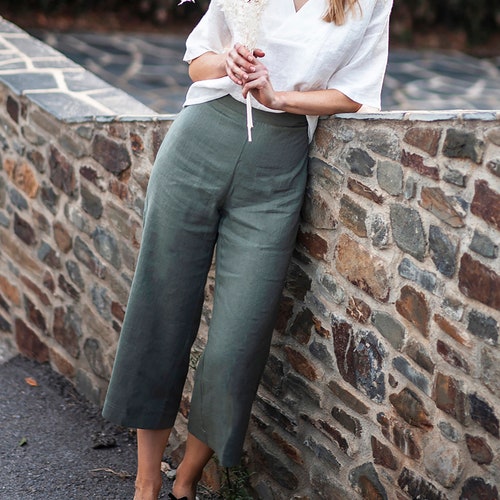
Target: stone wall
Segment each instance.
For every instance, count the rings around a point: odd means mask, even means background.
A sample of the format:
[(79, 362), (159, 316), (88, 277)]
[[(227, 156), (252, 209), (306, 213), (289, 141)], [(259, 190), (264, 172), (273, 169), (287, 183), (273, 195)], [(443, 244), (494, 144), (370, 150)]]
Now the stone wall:
[[(256, 401), (246, 448), (253, 486), (260, 499), (418, 498), (433, 499), (498, 498), (499, 471), (500, 355), (498, 348), (500, 191), (500, 124), (497, 112), (399, 113), (348, 115), (321, 121), (311, 149), (310, 177), (296, 252), (290, 268), (268, 366)], [(0, 343), (42, 362), (48, 362), (93, 401), (101, 404), (108, 380), (139, 247), (144, 196), (154, 156), (172, 118), (158, 116), (129, 97), (113, 89), (8, 23), (0, 23), (0, 146)], [(202, 344), (209, 316), (213, 280), (210, 276), (201, 340), (195, 347), (193, 366)], [(182, 435), (189, 406), (187, 395), (183, 402), (178, 429)], [(149, 116), (117, 116), (121, 109)]]

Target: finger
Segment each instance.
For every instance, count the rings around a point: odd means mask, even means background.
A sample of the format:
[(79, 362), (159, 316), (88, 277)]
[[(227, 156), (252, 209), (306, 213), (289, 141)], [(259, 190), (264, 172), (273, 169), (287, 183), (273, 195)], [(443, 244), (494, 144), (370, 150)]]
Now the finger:
[(247, 61), (250, 63), (254, 63), (255, 62), (255, 58), (252, 53), (247, 48), (247, 47), (239, 43), (236, 43), (234, 47), (238, 53), (239, 54)]
[(258, 58), (261, 58), (265, 56), (265, 52), (260, 49), (256, 48), (253, 52), (253, 55)]

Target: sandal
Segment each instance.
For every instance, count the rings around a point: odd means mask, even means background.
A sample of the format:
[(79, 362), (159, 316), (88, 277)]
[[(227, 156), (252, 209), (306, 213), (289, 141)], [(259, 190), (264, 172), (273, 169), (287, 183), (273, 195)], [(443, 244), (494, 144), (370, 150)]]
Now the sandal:
[(171, 493), (169, 493), (168, 496), (170, 500), (189, 500), (187, 499), (189, 498), (185, 497), (178, 498)]

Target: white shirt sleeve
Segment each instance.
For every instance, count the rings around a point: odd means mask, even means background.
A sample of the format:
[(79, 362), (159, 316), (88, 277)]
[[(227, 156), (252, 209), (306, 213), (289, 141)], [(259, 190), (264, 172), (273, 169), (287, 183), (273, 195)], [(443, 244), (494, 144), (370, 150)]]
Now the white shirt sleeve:
[(359, 46), (349, 61), (330, 78), (327, 84), (327, 89), (337, 89), (353, 100), (367, 107), (381, 109), (380, 96), (386, 68), (388, 53), (388, 36), (389, 18), (392, 6), (392, 0), (378, 0), (378, 4), (374, 10), (367, 30), (360, 42)]
[(207, 52), (223, 53), (225, 49), (229, 47), (231, 42), (231, 34), (227, 26), (224, 14), (220, 8), (219, 4), (216, 0), (212, 0), (207, 11), (198, 24), (191, 33), (187, 39), (186, 44), (186, 51), (183, 60), (189, 63), (194, 59)]

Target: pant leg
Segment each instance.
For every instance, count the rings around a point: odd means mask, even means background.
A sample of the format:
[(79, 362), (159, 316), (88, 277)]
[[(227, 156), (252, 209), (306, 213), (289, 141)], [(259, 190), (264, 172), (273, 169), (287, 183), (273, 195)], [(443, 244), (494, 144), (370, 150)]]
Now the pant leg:
[(197, 368), (189, 421), (189, 430), (215, 450), (222, 465), (231, 466), (239, 463), (252, 405), (261, 375), (267, 359), (278, 305), (288, 265), (294, 245), (307, 174), (306, 167), (307, 135), (305, 131), (276, 129), (257, 121), (254, 131), (254, 142), (248, 144), (237, 170), (222, 213), (216, 252), (216, 279), (213, 311), (206, 348)]
[[(212, 258), (220, 215), (219, 208), (233, 175), (234, 159), (238, 157), (238, 143), (224, 117), (214, 112), (210, 105), (187, 107), (172, 126), (157, 156), (148, 187), (145, 209), (143, 235), (140, 252), (103, 413), (110, 420), (125, 426), (151, 429), (171, 427), (175, 420), (189, 364), (190, 350), (198, 330), (204, 295), (204, 286)], [(218, 134), (228, 141), (225, 146)]]

